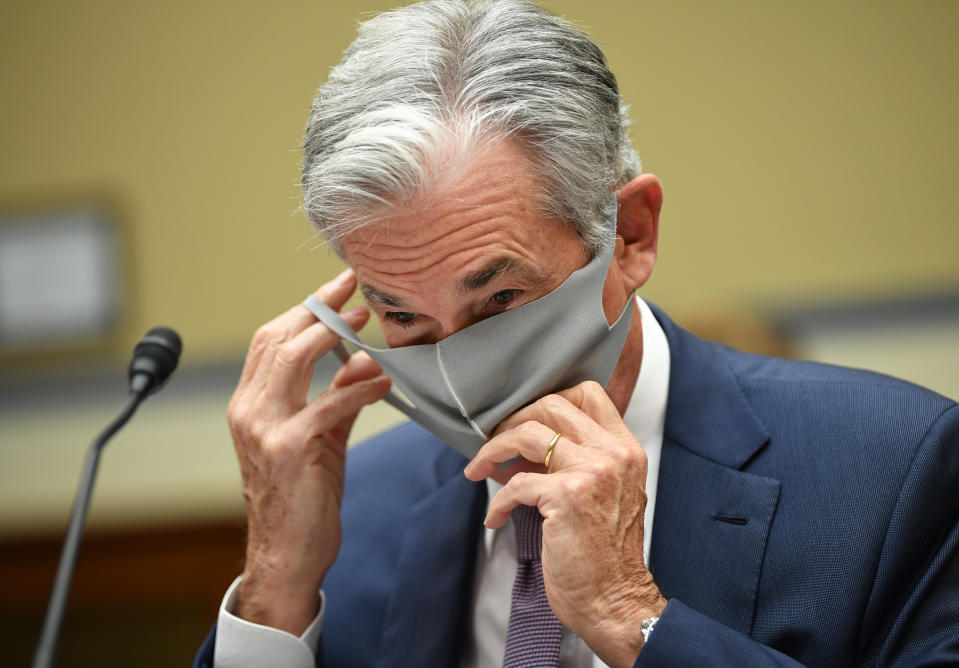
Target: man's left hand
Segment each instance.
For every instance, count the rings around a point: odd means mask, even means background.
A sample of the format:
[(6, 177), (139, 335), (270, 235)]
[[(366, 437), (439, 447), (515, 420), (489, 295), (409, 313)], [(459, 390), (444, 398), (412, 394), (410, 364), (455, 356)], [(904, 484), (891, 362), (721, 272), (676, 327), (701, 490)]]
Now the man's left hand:
[(554, 447), (548, 473), (542, 465), (535, 471), (524, 470), (512, 476), (491, 501), (485, 523), (490, 529), (504, 526), (513, 508), (520, 504), (537, 506), (543, 518), (542, 564), (546, 593), (553, 611), (564, 625), (583, 639), (609, 667), (632, 666), (644, 642), (640, 627), (644, 619), (662, 614), (666, 604), (643, 560), (646, 465), (646, 452), (625, 426), (620, 415), (601, 385), (587, 381), (570, 389), (547, 396), (513, 414), (499, 426), (493, 438), (484, 445), (465, 471), (467, 478), (478, 481), (496, 473), (499, 464), (520, 455), (530, 462), (544, 462), (548, 445), (557, 432), (561, 435)]

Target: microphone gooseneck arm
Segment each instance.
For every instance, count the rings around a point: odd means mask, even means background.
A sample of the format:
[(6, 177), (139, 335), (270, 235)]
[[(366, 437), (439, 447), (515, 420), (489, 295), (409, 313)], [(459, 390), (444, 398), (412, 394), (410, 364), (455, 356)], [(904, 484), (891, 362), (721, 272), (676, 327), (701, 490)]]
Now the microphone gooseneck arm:
[(128, 422), (144, 399), (161, 388), (177, 366), (182, 349), (182, 341), (174, 330), (164, 327), (155, 327), (148, 332), (135, 347), (129, 370), (131, 398), (123, 411), (97, 438), (88, 449), (66, 534), (60, 560), (42, 630), (32, 664), (32, 668), (48, 668), (53, 665), (67, 600), (72, 581), (101, 453), (108, 440)]
[(47, 668), (53, 665), (60, 631), (78, 554), (86, 517), (88, 512), (101, 452), (106, 443), (119, 429), (123, 427), (146, 397), (145, 390), (133, 395), (123, 412), (101, 433), (88, 449), (80, 482), (76, 495), (53, 588), (42, 631), (33, 662), (33, 668)]

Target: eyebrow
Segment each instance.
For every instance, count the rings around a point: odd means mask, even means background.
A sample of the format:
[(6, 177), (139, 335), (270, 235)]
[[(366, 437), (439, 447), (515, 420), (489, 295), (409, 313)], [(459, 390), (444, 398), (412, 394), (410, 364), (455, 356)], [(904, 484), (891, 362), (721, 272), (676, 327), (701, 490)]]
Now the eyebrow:
[(371, 286), (362, 283), (360, 290), (367, 302), (372, 303), (378, 303), (386, 306), (395, 307), (402, 307), (402, 301), (396, 297), (382, 292)]
[(494, 260), (482, 268), (470, 274), (462, 279), (459, 286), (459, 293), (464, 294), (475, 291), (485, 286), (496, 277), (510, 273), (517, 273), (522, 278), (531, 282), (540, 282), (547, 278), (538, 272), (531, 270), (526, 264), (506, 257)]
[[(492, 261), (485, 266), (463, 278), (458, 286), (458, 290), (462, 295), (481, 289), (496, 277), (510, 273), (515, 273), (525, 280), (532, 282), (540, 282), (546, 280), (546, 276), (536, 271), (532, 270), (526, 265), (513, 259), (504, 257)], [(403, 301), (399, 298), (381, 291), (374, 287), (367, 284), (360, 284), (360, 291), (368, 303), (382, 305), (397, 308), (403, 308)]]

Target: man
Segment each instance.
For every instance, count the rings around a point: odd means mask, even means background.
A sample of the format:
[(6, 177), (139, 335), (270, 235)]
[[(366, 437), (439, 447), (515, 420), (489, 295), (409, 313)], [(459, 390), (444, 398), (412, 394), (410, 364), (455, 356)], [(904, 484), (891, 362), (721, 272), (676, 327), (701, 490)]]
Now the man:
[[(197, 657), (197, 665), (599, 666), (942, 665), (959, 663), (959, 405), (917, 387), (865, 372), (744, 355), (695, 339), (635, 297), (655, 265), (662, 190), (656, 177), (642, 173), (629, 143), (614, 79), (598, 49), (571, 26), (522, 0), (467, 5), (445, 0), (418, 4), (369, 20), (315, 99), (304, 143), (305, 209), (351, 268), (257, 332), (229, 411), (248, 507), (249, 531), (245, 572), (226, 595), (218, 625)], [(312, 364), (368, 320), (367, 308), (334, 315), (359, 286), (393, 350), (360, 352), (347, 359), (326, 393), (307, 402)], [(411, 424), (345, 453), (347, 435), (360, 407), (385, 397), (391, 384), (383, 365), (415, 405), (406, 409), (448, 443)], [(553, 386), (528, 387), (511, 372), (532, 358), (552, 374)], [(520, 329), (533, 320), (545, 322), (531, 338)], [(565, 353), (566, 339), (591, 342)]]

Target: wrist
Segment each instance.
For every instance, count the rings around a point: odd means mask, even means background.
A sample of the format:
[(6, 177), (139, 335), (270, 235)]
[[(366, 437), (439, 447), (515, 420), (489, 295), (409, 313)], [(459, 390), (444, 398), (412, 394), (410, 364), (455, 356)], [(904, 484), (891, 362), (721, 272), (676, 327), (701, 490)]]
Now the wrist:
[(644, 632), (644, 623), (651, 619), (658, 619), (664, 612), (667, 602), (657, 590), (655, 596), (645, 597), (639, 601), (627, 612), (625, 611), (604, 627), (597, 626), (597, 630), (603, 638), (594, 651), (610, 668), (631, 668), (635, 663), (645, 643), (649, 631)]
[(238, 587), (235, 613), (238, 617), (254, 623), (286, 631), (296, 636), (301, 635), (315, 616), (319, 607), (320, 596), (319, 591), (320, 585), (305, 578), (295, 579), (280, 569), (247, 566)]

